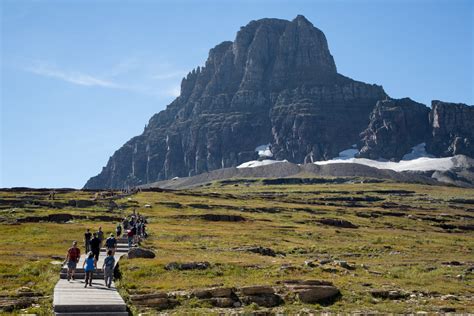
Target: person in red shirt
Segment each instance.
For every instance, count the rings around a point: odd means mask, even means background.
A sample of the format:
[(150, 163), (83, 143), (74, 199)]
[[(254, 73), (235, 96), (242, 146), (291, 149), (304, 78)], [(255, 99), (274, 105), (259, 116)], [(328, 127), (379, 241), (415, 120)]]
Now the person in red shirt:
[(68, 249), (67, 254), (66, 260), (68, 269), (67, 274), (67, 279), (69, 282), (72, 277), (73, 281), (75, 279), (74, 275), (76, 268), (78, 261), (79, 263), (80, 255), (80, 250), (77, 246), (77, 241), (73, 241), (72, 247)]

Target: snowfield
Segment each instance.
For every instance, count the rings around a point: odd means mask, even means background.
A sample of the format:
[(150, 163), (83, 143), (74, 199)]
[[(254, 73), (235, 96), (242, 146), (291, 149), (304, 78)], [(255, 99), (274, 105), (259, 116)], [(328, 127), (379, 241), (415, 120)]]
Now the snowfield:
[(319, 165), (324, 165), (338, 163), (353, 163), (365, 165), (376, 168), (381, 169), (388, 169), (399, 172), (404, 171), (431, 171), (435, 170), (440, 171), (446, 171), (452, 169), (455, 165), (454, 157), (438, 158), (434, 158), (422, 157), (417, 159), (409, 160), (403, 160), (399, 162), (383, 161), (379, 161), (362, 158), (339, 159), (335, 159), (326, 161), (318, 161), (313, 163)]
[(241, 169), (242, 168), (252, 168), (257, 167), (274, 164), (277, 163), (285, 163), (289, 161), (285, 160), (281, 161), (273, 160), (263, 160), (259, 161), (257, 160), (253, 160), (255, 161), (250, 161), (243, 163), (240, 165), (235, 168), (237, 168)]

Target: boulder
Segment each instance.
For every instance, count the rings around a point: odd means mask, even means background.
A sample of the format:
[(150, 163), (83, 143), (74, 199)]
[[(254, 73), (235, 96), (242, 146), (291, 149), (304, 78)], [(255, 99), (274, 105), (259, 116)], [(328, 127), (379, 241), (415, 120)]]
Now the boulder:
[(131, 248), (128, 252), (128, 257), (129, 259), (140, 258), (146, 258), (150, 259), (155, 258), (156, 255), (155, 254), (152, 250), (136, 247), (135, 248)]
[(228, 297), (219, 297), (215, 298), (212, 298), (208, 300), (213, 306), (223, 308), (233, 308), (238, 301)]
[(247, 247), (237, 248), (234, 250), (239, 251), (243, 251), (250, 252), (263, 255), (266, 256), (270, 256), (274, 257), (276, 256), (276, 252), (273, 249), (265, 247), (257, 246), (253, 247)]
[(315, 285), (304, 289), (298, 290), (297, 295), (300, 301), (304, 303), (308, 303), (310, 304), (328, 302), (334, 299), (340, 295), (340, 291), (336, 287), (328, 285)]
[(170, 262), (172, 263), (168, 263), (165, 267), (166, 270), (202, 270), (206, 269), (210, 267), (210, 263), (208, 262), (194, 262), (184, 263)]
[(404, 299), (410, 296), (410, 293), (398, 290), (394, 290), (376, 289), (377, 290), (373, 290), (370, 292), (373, 297), (378, 298), (394, 300)]
[(274, 307), (280, 305), (284, 302), (282, 298), (278, 295), (271, 293), (261, 293), (263, 294), (254, 295), (250, 295), (244, 296), (240, 298), (242, 302), (243, 303), (247, 305), (254, 303), (260, 306), (265, 307)]
[(245, 287), (239, 288), (243, 295), (253, 295), (270, 294), (274, 294), (275, 291), (274, 291), (273, 287), (269, 286), (249, 286)]
[(340, 296), (340, 291), (332, 283), (328, 281), (316, 280), (286, 280), (282, 282), (289, 292), (295, 293), (297, 297), (301, 302), (313, 304), (314, 303), (329, 303), (333, 302), (336, 298)]
[(246, 221), (246, 220), (243, 216), (237, 215), (217, 214), (202, 214), (204, 215), (199, 215), (200, 218), (204, 220), (211, 221), (218, 221), (237, 222)]

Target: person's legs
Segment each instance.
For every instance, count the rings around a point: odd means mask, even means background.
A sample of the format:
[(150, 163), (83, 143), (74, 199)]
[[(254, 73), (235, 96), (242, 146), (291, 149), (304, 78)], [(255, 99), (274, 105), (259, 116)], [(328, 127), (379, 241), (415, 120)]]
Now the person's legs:
[(99, 251), (101, 250), (96, 250), (93, 252), (95, 260), (98, 261), (99, 259)]
[(89, 279), (89, 273), (87, 270), (85, 273), (85, 286), (83, 287), (87, 287)]
[(107, 268), (105, 268), (104, 272), (104, 276), (105, 286), (106, 286), (110, 288), (112, 280), (112, 270)]
[(71, 278), (71, 276), (73, 280), (74, 278), (74, 274), (76, 266), (76, 262), (72, 261), (68, 261), (67, 265), (68, 267), (67, 275), (67, 279), (69, 282)]
[(93, 286), (92, 285), (93, 271), (90, 271), (89, 274), (89, 286)]

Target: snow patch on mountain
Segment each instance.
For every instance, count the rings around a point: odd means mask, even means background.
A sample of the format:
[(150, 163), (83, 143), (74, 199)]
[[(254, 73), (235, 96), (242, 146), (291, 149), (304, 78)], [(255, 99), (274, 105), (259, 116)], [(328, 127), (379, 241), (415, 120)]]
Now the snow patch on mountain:
[(319, 165), (324, 165), (338, 163), (353, 163), (365, 165), (376, 168), (381, 169), (388, 169), (399, 172), (404, 171), (431, 171), (435, 170), (440, 171), (446, 171), (452, 169), (455, 165), (454, 157), (438, 158), (421, 157), (416, 159), (410, 160), (403, 160), (399, 162), (383, 161), (379, 161), (362, 158), (351, 158), (343, 160), (339, 159), (335, 159), (326, 161), (318, 161), (313, 163)]
[(273, 154), (271, 150), (271, 144), (264, 144), (266, 145), (261, 145), (256, 147), (255, 150), (258, 153), (259, 157), (273, 157)]
[(285, 163), (289, 161), (285, 160), (281, 161), (275, 160), (253, 160), (255, 161), (250, 161), (243, 163), (235, 168), (252, 168), (257, 167), (274, 164), (277, 163)]

